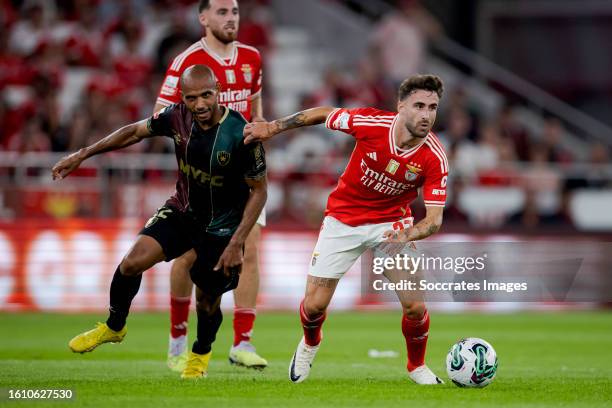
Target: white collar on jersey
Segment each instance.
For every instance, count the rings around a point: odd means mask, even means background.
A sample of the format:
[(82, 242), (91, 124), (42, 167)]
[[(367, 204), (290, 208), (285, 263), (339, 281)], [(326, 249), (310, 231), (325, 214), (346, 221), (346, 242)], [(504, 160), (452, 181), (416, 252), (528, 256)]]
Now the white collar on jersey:
[(226, 59), (224, 59), (220, 56), (207, 45), (205, 38), (202, 38), (200, 41), (202, 48), (206, 52), (222, 66), (230, 66), (235, 65), (238, 55), (236, 41), (231, 42), (232, 48), (232, 53), (229, 59), (229, 63)]
[(390, 150), (393, 155), (397, 155), (401, 157), (406, 157), (410, 156), (416, 152), (419, 148), (423, 146), (429, 137), (430, 133), (418, 144), (410, 149), (402, 149), (396, 146), (394, 135), (395, 128), (399, 115), (396, 115), (389, 130), (389, 144)]

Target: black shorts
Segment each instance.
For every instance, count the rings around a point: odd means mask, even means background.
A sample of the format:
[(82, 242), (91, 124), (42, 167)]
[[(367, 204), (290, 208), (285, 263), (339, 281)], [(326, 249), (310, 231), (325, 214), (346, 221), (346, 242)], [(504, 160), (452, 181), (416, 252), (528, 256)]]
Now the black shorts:
[(139, 234), (149, 236), (156, 240), (162, 248), (167, 262), (176, 258), (193, 248), (196, 252), (197, 258), (190, 271), (191, 278), (195, 285), (208, 294), (215, 295), (220, 295), (237, 287), (241, 267), (232, 268), (229, 274), (225, 274), (223, 270), (215, 271), (213, 269), (229, 242), (232, 236), (217, 236), (205, 232), (195, 217), (188, 213), (184, 213), (170, 206), (165, 206), (160, 208), (154, 216), (149, 219)]

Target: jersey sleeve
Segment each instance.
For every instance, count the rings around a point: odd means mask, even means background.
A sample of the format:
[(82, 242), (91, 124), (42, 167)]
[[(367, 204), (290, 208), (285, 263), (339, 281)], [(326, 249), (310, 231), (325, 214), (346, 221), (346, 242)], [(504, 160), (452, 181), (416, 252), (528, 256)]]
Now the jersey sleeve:
[(176, 109), (177, 105), (173, 104), (163, 108), (148, 119), (147, 123), (147, 127), (152, 136), (169, 136), (174, 134), (173, 130), (172, 121), (172, 117), (173, 113)]
[(258, 142), (259, 143), (252, 143), (244, 145), (243, 156), (243, 170), (244, 178), (249, 179), (259, 179), (265, 176), (266, 172), (266, 167), (265, 152), (262, 143)]
[(425, 179), (422, 190), (424, 202), (425, 206), (439, 206), (444, 207), (447, 195), (448, 161), (445, 153), (442, 147), (439, 143), (435, 142), (429, 145), (431, 154), (425, 169)]
[(181, 68), (184, 64), (179, 64), (181, 55), (178, 55), (173, 61), (168, 68), (157, 98), (156, 103), (165, 106), (178, 103), (181, 101), (180, 95), (179, 80), (182, 73)]
[(263, 74), (262, 63), (258, 53), (258, 58), (255, 65), (254, 74), (252, 81), (251, 98), (259, 96), (262, 88)]
[(325, 125), (328, 129), (341, 131), (351, 135), (357, 139), (362, 139), (368, 136), (374, 128), (385, 128), (390, 129), (395, 115), (388, 112), (380, 111), (373, 108), (355, 108), (351, 109), (341, 108), (337, 108), (330, 113), (325, 121)]

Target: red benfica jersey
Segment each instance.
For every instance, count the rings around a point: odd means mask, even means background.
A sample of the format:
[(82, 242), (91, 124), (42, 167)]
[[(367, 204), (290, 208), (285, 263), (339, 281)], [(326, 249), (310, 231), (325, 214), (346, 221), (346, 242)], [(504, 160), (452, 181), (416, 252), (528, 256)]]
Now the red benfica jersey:
[(356, 109), (336, 109), (330, 113), (325, 122), (326, 128), (343, 131), (355, 137), (356, 144), (349, 162), (336, 187), (329, 197), (325, 214), (333, 217), (346, 224), (353, 226), (396, 221), (411, 215), (409, 204), (418, 196), (418, 189), (422, 188), (425, 206), (444, 206), (446, 197), (446, 184), (448, 173), (448, 163), (443, 147), (435, 135), (430, 132), (418, 146), (405, 150), (397, 147), (393, 136), (397, 121), (397, 113), (383, 111), (373, 108), (358, 108)]
[(224, 59), (219, 56), (207, 46), (205, 39), (201, 39), (176, 57), (167, 70), (165, 79), (162, 85), (156, 103), (167, 106), (181, 101), (179, 90), (179, 79), (184, 70), (193, 65), (200, 64), (209, 66), (214, 72), (220, 84), (221, 90), (218, 97), (219, 103), (241, 113), (247, 120), (251, 121), (251, 99), (261, 91), (262, 77), (261, 57), (257, 49), (236, 41), (232, 43), (233, 50), (230, 59)]

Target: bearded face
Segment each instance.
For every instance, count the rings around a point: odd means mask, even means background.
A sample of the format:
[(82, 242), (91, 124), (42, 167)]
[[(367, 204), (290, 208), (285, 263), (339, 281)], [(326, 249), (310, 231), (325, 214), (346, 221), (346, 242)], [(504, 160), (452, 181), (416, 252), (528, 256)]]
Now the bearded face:
[(202, 23), (216, 39), (225, 44), (231, 43), (236, 40), (239, 26), (239, 10), (236, 0), (211, 0), (209, 8), (204, 10), (199, 18)]

